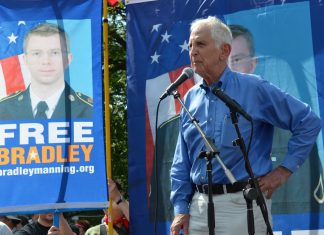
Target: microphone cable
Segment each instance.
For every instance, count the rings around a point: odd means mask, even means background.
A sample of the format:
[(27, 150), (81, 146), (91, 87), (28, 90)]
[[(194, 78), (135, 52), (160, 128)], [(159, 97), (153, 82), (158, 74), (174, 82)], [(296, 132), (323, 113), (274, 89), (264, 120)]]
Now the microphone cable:
[[(155, 191), (155, 198), (153, 198), (153, 202), (155, 202), (154, 207), (154, 220), (153, 229), (154, 235), (157, 235), (157, 220), (158, 202), (158, 189), (157, 170), (157, 162), (158, 144), (157, 145), (158, 141), (158, 117), (160, 105), (162, 100), (160, 99), (159, 99), (156, 111), (155, 126), (155, 142), (153, 142), (154, 144), (154, 151), (153, 158), (154, 156), (153, 162), (154, 164), (152, 168), (152, 175), (154, 171), (154, 173), (153, 178), (155, 183), (155, 187), (153, 190), (151, 186), (150, 187), (150, 194), (151, 196), (154, 189)], [(152, 181), (151, 184), (152, 186)]]

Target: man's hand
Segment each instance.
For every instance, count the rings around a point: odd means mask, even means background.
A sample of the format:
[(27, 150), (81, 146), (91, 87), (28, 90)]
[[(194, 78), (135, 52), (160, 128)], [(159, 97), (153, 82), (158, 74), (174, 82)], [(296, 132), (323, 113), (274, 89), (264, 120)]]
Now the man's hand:
[(174, 219), (171, 225), (170, 231), (171, 233), (171, 235), (179, 235), (179, 231), (182, 229), (183, 229), (184, 235), (188, 235), (189, 234), (188, 230), (189, 226), (189, 220), (190, 216), (187, 214), (177, 214)]
[(55, 226), (51, 226), (51, 227), (48, 232), (47, 234), (50, 235), (61, 235), (61, 233), (58, 227), (57, 229)]
[(285, 168), (281, 166), (278, 167), (266, 175), (262, 177), (259, 178), (259, 184), (261, 191), (265, 193), (267, 199), (269, 199), (271, 198), (274, 191), (287, 181), (287, 180), (292, 173), (292, 172)]

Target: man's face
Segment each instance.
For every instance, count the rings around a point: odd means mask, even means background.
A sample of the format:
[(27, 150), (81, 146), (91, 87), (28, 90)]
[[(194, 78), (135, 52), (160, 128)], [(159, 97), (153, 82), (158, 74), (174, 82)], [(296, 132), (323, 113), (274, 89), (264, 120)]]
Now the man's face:
[(256, 59), (251, 57), (251, 53), (250, 53), (247, 40), (243, 36), (239, 36), (234, 39), (233, 39), (231, 44), (232, 48), (232, 50), (229, 59), (229, 65), (231, 69), (238, 72), (247, 73), (253, 73), (255, 69), (257, 63)]
[(197, 28), (192, 31), (189, 39), (189, 43), (191, 66), (197, 74), (198, 74), (206, 80), (212, 82), (215, 78), (215, 74), (217, 75), (221, 73), (223, 69), (220, 65), (224, 59), (224, 54), (221, 46), (219, 49), (211, 35), (210, 29), (206, 26), (202, 26)]
[(56, 84), (64, 82), (64, 71), (67, 67), (71, 61), (71, 54), (68, 53), (64, 45), (60, 45), (64, 43), (60, 38), (58, 34), (53, 34), (55, 35), (48, 36), (30, 35), (26, 45), (25, 52), (25, 62), (31, 74), (31, 81), (44, 85), (49, 85)]
[(44, 214), (39, 214), (39, 218), (43, 221), (46, 221), (48, 223), (53, 223), (53, 213), (48, 213)]

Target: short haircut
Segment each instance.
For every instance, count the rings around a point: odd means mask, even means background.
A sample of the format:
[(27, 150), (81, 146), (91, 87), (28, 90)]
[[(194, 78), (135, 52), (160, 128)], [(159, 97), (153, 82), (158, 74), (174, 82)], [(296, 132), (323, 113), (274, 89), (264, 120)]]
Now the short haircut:
[(212, 37), (215, 41), (216, 45), (218, 48), (223, 44), (231, 44), (232, 39), (232, 35), (230, 30), (228, 26), (221, 21), (221, 20), (214, 16), (210, 16), (207, 18), (194, 20), (191, 24), (190, 30), (191, 32), (197, 28), (203, 25), (209, 27), (211, 34)]
[(26, 47), (28, 42), (30, 38), (30, 36), (34, 35), (47, 37), (50, 36), (57, 34), (59, 34), (62, 48), (66, 48), (66, 52), (70, 52), (70, 48), (68, 35), (66, 33), (61, 27), (56, 24), (50, 23), (41, 23), (33, 28), (28, 32), (27, 33), (24, 38), (23, 49), (26, 54)]
[(232, 33), (233, 39), (234, 39), (239, 36), (241, 36), (245, 38), (248, 44), (248, 47), (250, 52), (250, 56), (252, 56), (252, 58), (255, 54), (255, 51), (253, 35), (251, 33), (248, 29), (241, 25), (233, 24), (234, 25), (229, 25), (229, 27)]

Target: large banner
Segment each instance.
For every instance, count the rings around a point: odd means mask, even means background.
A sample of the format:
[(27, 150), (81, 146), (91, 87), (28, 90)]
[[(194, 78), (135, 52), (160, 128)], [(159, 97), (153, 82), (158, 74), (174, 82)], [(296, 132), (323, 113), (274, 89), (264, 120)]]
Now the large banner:
[[(140, 1), (136, 4), (127, 5), (127, 22), (128, 110), (129, 142), (129, 180), (132, 234), (169, 234), (169, 227), (173, 217), (173, 208), (169, 201), (170, 187), (170, 178), (169, 173), (174, 151), (178, 126), (178, 113), (181, 107), (172, 96), (159, 103), (159, 97), (177, 77), (185, 67), (189, 66), (188, 43), (190, 22), (195, 19), (215, 15), (230, 25), (239, 25), (252, 33), (255, 54), (239, 54), (231, 61), (232, 65), (248, 59), (255, 60), (256, 67), (251, 72), (260, 75), (285, 91), (311, 105), (312, 109), (322, 118), (324, 114), (323, 86), (324, 76), (324, 34), (322, 29), (324, 4), (320, 1), (292, 1), (256, 0), (240, 1), (230, 0), (226, 1), (210, 0), (201, 1), (195, 0), (157, 0), (155, 1)], [(273, 228), (276, 234), (309, 234), (312, 229), (315, 234), (324, 234), (324, 213), (323, 168), (324, 163), (323, 146), (323, 133), (321, 132), (306, 162), (273, 196), (272, 212), (273, 216)], [(271, 158), (275, 167), (280, 164), (287, 152), (287, 142), (290, 136), (290, 132), (275, 129)], [(183, 98), (188, 89), (200, 78), (196, 76), (192, 79), (187, 81), (177, 89)]]
[(102, 1), (94, 0), (18, 0), (12, 1), (0, 0), (0, 166), (0, 213), (25, 213), (48, 211), (60, 211), (107, 208), (107, 190), (105, 162), (103, 122), (102, 79), (102, 36), (101, 31)]

